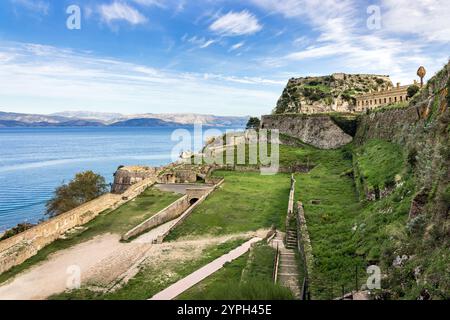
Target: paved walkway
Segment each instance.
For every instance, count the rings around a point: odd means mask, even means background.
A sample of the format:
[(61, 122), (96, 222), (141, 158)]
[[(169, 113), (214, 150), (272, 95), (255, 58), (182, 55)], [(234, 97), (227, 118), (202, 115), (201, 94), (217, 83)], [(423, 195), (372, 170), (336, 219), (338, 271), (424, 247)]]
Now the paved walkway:
[(186, 277), (180, 280), (171, 286), (152, 297), (150, 300), (170, 300), (174, 299), (181, 294), (187, 290), (211, 275), (219, 270), (223, 267), (225, 263), (230, 262), (238, 258), (247, 252), (248, 252), (252, 244), (258, 242), (263, 239), (257, 237), (250, 240), (239, 247), (233, 250), (210, 263), (203, 267)]
[(204, 184), (183, 184), (179, 183), (181, 184), (156, 184), (154, 187), (161, 191), (178, 193), (179, 194), (185, 194), (187, 193), (187, 189), (193, 188), (198, 189), (203, 189), (208, 190), (212, 188), (213, 188), (213, 186)]

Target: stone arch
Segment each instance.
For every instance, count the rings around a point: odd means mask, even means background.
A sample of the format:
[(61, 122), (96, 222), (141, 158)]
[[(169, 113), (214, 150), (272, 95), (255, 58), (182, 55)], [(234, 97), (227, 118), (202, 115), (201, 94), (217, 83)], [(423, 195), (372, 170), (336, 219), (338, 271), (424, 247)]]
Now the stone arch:
[(197, 198), (191, 198), (189, 201), (190, 206), (194, 205), (197, 201), (198, 202), (199, 199)]

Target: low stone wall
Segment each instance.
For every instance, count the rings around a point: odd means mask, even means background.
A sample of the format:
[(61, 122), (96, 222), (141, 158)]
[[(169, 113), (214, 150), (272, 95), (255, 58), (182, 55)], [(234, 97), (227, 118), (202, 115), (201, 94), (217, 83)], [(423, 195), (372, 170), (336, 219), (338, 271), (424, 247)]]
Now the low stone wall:
[(139, 225), (129, 231), (122, 236), (122, 240), (126, 241), (154, 228), (177, 218), (185, 211), (190, 207), (188, 195), (186, 195), (181, 198), (177, 200), (173, 203), (145, 221)]
[(293, 216), (294, 210), (294, 205), (295, 189), (296, 181), (293, 174), (291, 176), (291, 185), (289, 197), (288, 206), (288, 216)]
[(298, 201), (297, 206), (298, 237), (298, 245), (303, 261), (304, 259), (305, 270), (305, 274), (308, 276), (311, 272), (314, 264), (313, 257), (312, 247), (307, 226), (304, 210), (303, 204)]
[(157, 242), (161, 244), (164, 240), (174, 229), (180, 225), (189, 217), (196, 207), (206, 200), (208, 196), (212, 193), (224, 183), (224, 179), (222, 179), (212, 188), (206, 191), (201, 198), (197, 201), (181, 215), (178, 221), (168, 230), (162, 235), (159, 236)]
[(114, 209), (135, 198), (150, 186), (154, 184), (154, 180), (148, 179), (135, 184), (122, 195), (106, 194), (81, 206), (42, 223), (17, 235), (0, 242), (0, 274), (15, 266), (20, 264), (36, 254), (42, 248), (56, 240), (69, 230), (75, 227), (83, 225), (92, 220), (102, 212), (109, 209)]

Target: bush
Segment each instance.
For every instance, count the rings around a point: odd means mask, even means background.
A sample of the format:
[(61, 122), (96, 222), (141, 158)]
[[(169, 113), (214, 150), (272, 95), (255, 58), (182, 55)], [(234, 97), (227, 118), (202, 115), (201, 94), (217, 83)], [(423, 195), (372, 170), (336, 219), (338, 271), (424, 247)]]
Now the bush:
[(260, 128), (261, 122), (259, 118), (255, 117), (251, 117), (248, 121), (246, 127), (247, 131), (249, 129), (258, 129)]
[(419, 86), (415, 85), (410, 85), (412, 86), (408, 87), (407, 92), (407, 97), (410, 98), (414, 97), (419, 91), (420, 90)]
[(30, 229), (35, 226), (34, 224), (26, 223), (23, 223), (19, 224), (15, 227), (10, 229), (9, 231), (8, 229), (0, 239), (0, 241), (3, 240), (10, 238), (29, 229)]
[(407, 161), (409, 165), (413, 168), (416, 166), (418, 153), (417, 149), (414, 148), (410, 150), (407, 157)]
[(46, 205), (47, 209), (46, 213), (52, 217), (71, 210), (104, 194), (107, 192), (107, 186), (104, 177), (101, 176), (91, 171), (88, 171), (77, 174), (73, 180), (67, 184), (63, 184), (55, 190), (54, 197), (48, 201)]

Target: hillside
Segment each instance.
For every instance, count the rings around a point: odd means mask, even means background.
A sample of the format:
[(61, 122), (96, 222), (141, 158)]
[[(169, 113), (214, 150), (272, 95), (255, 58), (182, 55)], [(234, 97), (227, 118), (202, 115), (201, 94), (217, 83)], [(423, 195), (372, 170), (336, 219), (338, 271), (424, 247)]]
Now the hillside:
[(66, 127), (71, 126), (75, 127), (110, 126), (118, 127), (125, 126), (149, 127), (168, 126), (174, 127), (181, 126), (199, 124), (212, 127), (240, 128), (245, 127), (249, 117), (233, 117), (185, 113), (163, 114), (145, 114), (127, 115), (116, 113), (108, 113), (84, 111), (68, 111), (48, 115), (30, 114), (0, 112), (0, 127)]
[(378, 75), (348, 74), (335, 74), (328, 76), (315, 77), (295, 78), (290, 79), (277, 103), (274, 114), (293, 113), (310, 113), (331, 112), (335, 111), (342, 112), (347, 112), (351, 111), (355, 105), (355, 95), (366, 93), (370, 91), (384, 90), (393, 85), (388, 76)]

